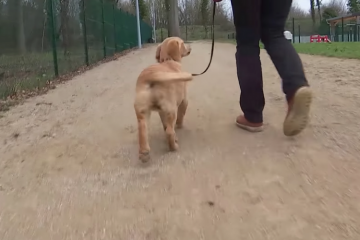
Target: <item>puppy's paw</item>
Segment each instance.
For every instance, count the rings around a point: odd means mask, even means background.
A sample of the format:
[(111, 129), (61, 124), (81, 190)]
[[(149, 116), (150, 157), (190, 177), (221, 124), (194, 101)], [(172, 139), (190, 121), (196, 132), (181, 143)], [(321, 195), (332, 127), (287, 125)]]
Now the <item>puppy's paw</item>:
[(174, 143), (170, 144), (169, 147), (170, 151), (177, 151), (179, 148), (179, 146), (177, 142), (177, 138)]
[(139, 152), (139, 160), (143, 162), (144, 163), (145, 163), (151, 160), (150, 153), (151, 152), (147, 151), (145, 152)]

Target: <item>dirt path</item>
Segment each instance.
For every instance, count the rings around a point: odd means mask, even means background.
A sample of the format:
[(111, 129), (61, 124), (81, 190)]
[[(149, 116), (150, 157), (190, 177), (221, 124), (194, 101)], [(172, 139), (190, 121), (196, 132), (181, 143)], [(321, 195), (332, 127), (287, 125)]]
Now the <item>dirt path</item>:
[[(155, 47), (136, 51), (116, 61), (102, 65), (60, 86), (46, 95), (34, 98), (8, 112), (0, 120), (0, 240), (65, 240), (70, 239), (103, 240), (195, 240), (199, 239), (214, 240), (296, 240), (360, 240), (360, 127), (359, 62), (302, 55), (307, 74), (316, 95), (313, 107), (311, 127), (295, 139), (282, 136), (282, 121), (286, 112), (279, 78), (266, 53), (262, 51), (264, 81), (267, 103), (265, 113), (266, 129), (263, 133), (253, 134), (242, 131), (234, 126), (234, 119), (239, 112), (238, 99), (239, 91), (236, 77), (233, 45), (217, 43), (212, 66), (207, 74), (196, 79), (189, 87), (190, 103), (184, 129), (178, 131), (180, 151), (169, 154), (158, 115), (152, 115), (150, 132), (153, 161), (145, 167), (137, 159), (136, 121), (132, 105), (136, 78), (141, 69), (154, 62)], [(192, 55), (183, 61), (185, 69), (195, 72), (201, 72), (208, 62), (210, 44), (194, 42)]]

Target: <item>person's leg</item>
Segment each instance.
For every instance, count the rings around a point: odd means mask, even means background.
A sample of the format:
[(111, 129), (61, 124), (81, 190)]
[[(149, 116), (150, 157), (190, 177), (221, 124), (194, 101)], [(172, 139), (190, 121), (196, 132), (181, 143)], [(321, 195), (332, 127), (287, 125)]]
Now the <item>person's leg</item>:
[(286, 98), (288, 102), (288, 113), (285, 119), (283, 129), (285, 135), (290, 136), (300, 133), (306, 126), (308, 122), (310, 106), (312, 98), (312, 94), (304, 72), (301, 60), (291, 43), (285, 39), (284, 35), (285, 25), (291, 6), (293, 0), (279, 0), (275, 1), (262, 1), (261, 12), (261, 39), (282, 80), (283, 91), (286, 95)]
[(260, 13), (261, 9), (261, 0), (231, 0), (232, 5), (234, 20), (236, 31), (237, 50), (235, 55), (236, 59), (237, 73), (239, 84), (241, 90), (240, 99), (240, 106), (244, 114), (238, 117), (236, 122), (238, 126), (250, 131), (261, 131), (262, 129), (263, 115), (262, 114), (265, 103), (263, 91), (263, 85), (261, 65), (259, 54), (260, 53), (259, 44), (261, 29)]

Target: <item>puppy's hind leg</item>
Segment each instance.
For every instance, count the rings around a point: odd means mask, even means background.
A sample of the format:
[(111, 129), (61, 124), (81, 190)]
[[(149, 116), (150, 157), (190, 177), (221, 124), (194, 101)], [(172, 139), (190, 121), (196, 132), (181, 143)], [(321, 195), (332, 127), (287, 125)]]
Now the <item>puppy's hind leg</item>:
[(147, 123), (149, 119), (150, 115), (150, 111), (146, 112), (140, 112), (136, 111), (137, 118), (138, 122), (138, 130), (139, 150), (139, 159), (143, 162), (148, 162), (150, 159), (150, 148), (148, 138), (148, 128)]
[(177, 115), (176, 111), (172, 112), (167, 113), (166, 124), (166, 133), (170, 150), (171, 151), (175, 151), (178, 149), (178, 145), (175, 130), (175, 126)]
[(167, 116), (165, 112), (161, 111), (160, 110), (159, 114), (161, 121), (163, 125), (164, 131), (166, 131), (167, 125)]
[(186, 99), (184, 99), (179, 106), (178, 109), (176, 124), (177, 128), (182, 128), (183, 126), (184, 117), (187, 109), (188, 104), (188, 100)]

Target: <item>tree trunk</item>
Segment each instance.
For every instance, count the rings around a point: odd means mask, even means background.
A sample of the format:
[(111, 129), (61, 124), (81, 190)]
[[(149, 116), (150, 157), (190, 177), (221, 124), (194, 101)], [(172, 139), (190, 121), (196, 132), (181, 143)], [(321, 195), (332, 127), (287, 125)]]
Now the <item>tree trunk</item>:
[(310, 5), (311, 9), (310, 7), (311, 14), (313, 25), (313, 30), (315, 34), (315, 20), (316, 22), (315, 17), (315, 4), (314, 0), (310, 0)]
[(26, 43), (24, 25), (23, 8), (22, 4), (22, 0), (16, 0), (17, 12), (17, 43), (18, 51), (22, 54), (26, 53)]
[(321, 1), (320, 0), (316, 0), (316, 3), (319, 16), (319, 22), (323, 21), (322, 20), (321, 11)]
[(168, 16), (169, 32), (169, 36), (175, 36), (179, 37), (181, 36), (180, 31), (178, 15), (178, 4), (177, 0), (169, 0), (169, 12)]
[(68, 19), (69, 0), (61, 0), (60, 3), (60, 20), (61, 24), (60, 29), (60, 33), (62, 37), (62, 46), (64, 51), (64, 55), (67, 55), (69, 50), (70, 44), (69, 22)]
[(205, 33), (204, 39), (207, 39), (208, 37), (208, 29), (207, 25), (204, 25), (204, 29)]

